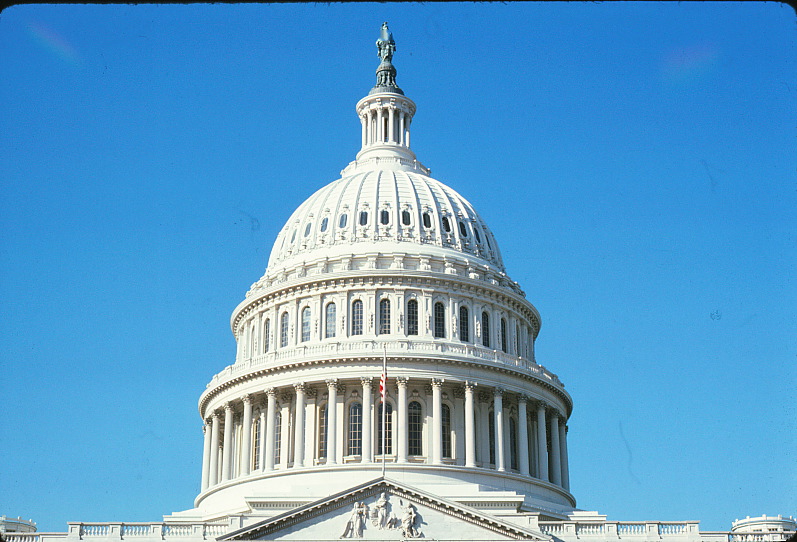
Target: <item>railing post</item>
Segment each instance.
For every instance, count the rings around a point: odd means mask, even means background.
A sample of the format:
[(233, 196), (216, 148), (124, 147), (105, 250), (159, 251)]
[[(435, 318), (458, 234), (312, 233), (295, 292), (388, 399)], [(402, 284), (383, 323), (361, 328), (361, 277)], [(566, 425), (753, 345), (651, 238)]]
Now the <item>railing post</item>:
[(659, 533), (659, 523), (645, 523), (645, 537), (647, 541), (658, 541), (661, 537)]
[(616, 522), (606, 522), (605, 525), (605, 538), (610, 538), (615, 539), (619, 538), (619, 536)]

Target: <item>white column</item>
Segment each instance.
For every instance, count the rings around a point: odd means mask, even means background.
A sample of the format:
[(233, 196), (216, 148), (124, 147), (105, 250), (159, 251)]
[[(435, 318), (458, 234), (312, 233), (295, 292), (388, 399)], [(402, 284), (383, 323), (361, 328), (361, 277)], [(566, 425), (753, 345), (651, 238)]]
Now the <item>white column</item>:
[(362, 145), (363, 149), (366, 145), (367, 137), (366, 125), (367, 121), (367, 117), (360, 117), (362, 128)]
[(361, 461), (365, 463), (373, 462), (372, 443), (372, 377), (361, 377), (363, 402), (362, 400), (362, 457)]
[(222, 482), (230, 479), (231, 468), (233, 456), (233, 444), (232, 440), (233, 436), (233, 413), (232, 406), (229, 402), (224, 405), (225, 415), (224, 438), (222, 464)]
[(280, 469), (285, 471), (288, 467), (290, 458), (289, 454), (290, 450), (290, 432), (291, 428), (290, 423), (290, 410), (289, 406), (290, 402), (290, 396), (286, 394), (281, 396), (280, 414), (281, 418), (280, 453)]
[(483, 438), (479, 440), (480, 446), (480, 450), (479, 454), (481, 462), (482, 468), (489, 468), (490, 462), (490, 446), (489, 437), (484, 439), (484, 436), (489, 434), (489, 394), (487, 391), (479, 393), (478, 397), (480, 408), (480, 427)]
[(527, 415), (527, 397), (522, 395), (518, 398), (518, 454), (520, 473), (526, 476), (530, 475), (529, 461), (528, 438)]
[(408, 149), (410, 146), (410, 133), (411, 117), (407, 116), (406, 115), (405, 120), (406, 138), (405, 145)]
[(261, 409), (259, 417), (259, 444), (258, 448), (259, 452), (258, 462), (259, 470), (265, 470), (266, 445), (267, 423), (266, 411)]
[(561, 487), (561, 461), (559, 441), (559, 415), (555, 410), (551, 417), (551, 470), (552, 477), (551, 482)]
[(408, 440), (407, 431), (408, 427), (407, 404), (407, 387), (408, 379), (405, 377), (398, 377), (396, 380), (398, 388), (397, 407), (398, 412), (397, 437), (397, 463), (406, 463), (408, 454)]
[(208, 488), (209, 475), (210, 469), (211, 432), (210, 421), (208, 420), (203, 425), (203, 460), (201, 484), (201, 490), (203, 491)]
[(211, 419), (211, 432), (210, 455), (208, 487), (216, 485), (218, 482), (218, 466), (219, 454), (218, 450), (219, 438), (219, 413), (213, 412)]
[(400, 125), (399, 142), (402, 145), (406, 144), (405, 143), (405, 137), (404, 133), (405, 129), (405, 112), (401, 110), (400, 114), (400, 118), (399, 123)]
[(538, 470), (539, 478), (545, 481), (549, 481), (548, 468), (547, 438), (546, 431), (546, 406), (544, 402), (540, 401), (537, 408), (537, 417), (538, 455), (539, 463)]
[(395, 121), (394, 123), (395, 115), (395, 109), (391, 106), (388, 111), (389, 111), (388, 130), (389, 130), (388, 137), (388, 141), (391, 143), (395, 143)]
[(305, 430), (304, 426), (305, 410), (305, 392), (303, 383), (298, 383), (293, 385), (296, 391), (294, 435), (294, 460), (293, 464), (294, 468), (302, 467), (304, 462), (304, 440)]
[(373, 125), (373, 110), (369, 109), (367, 113), (366, 122), (366, 137), (368, 146), (374, 142)]
[(475, 467), (476, 460), (475, 435), (474, 389), (475, 384), (471, 382), (465, 382), (465, 447), (465, 467)]
[(328, 379), (326, 382), (328, 389), (327, 418), (327, 464), (334, 465), (338, 463), (337, 458), (337, 379)]
[(559, 427), (560, 429), (561, 469), (562, 473), (562, 487), (569, 491), (570, 488), (569, 483), (569, 470), (567, 446), (567, 431), (566, 420), (563, 418)]
[(242, 476), (248, 475), (250, 471), (252, 446), (251, 440), (252, 430), (252, 410), (251, 395), (248, 394), (243, 397), (243, 405), (242, 450), (241, 458), (242, 463), (240, 471)]
[(431, 463), (437, 465), (442, 464), (442, 456), (441, 452), (442, 444), (442, 394), (441, 390), (443, 382), (443, 379), (431, 379), (432, 391), (432, 418), (433, 432), (432, 430), (433, 441)]
[(381, 144), (384, 142), (384, 136), (383, 123), (382, 121), (384, 112), (382, 108), (377, 109), (377, 129), (376, 131), (378, 139), (378, 143)]
[(505, 471), (504, 442), (503, 420), (504, 420), (502, 404), (502, 399), (503, 389), (497, 387), (494, 391), (494, 405), (495, 427), (495, 435), (496, 463), (497, 471)]
[(276, 415), (276, 392), (274, 388), (269, 388), (265, 390), (267, 397), (266, 430), (265, 458), (263, 465), (264, 471), (268, 472), (274, 470), (275, 448)]

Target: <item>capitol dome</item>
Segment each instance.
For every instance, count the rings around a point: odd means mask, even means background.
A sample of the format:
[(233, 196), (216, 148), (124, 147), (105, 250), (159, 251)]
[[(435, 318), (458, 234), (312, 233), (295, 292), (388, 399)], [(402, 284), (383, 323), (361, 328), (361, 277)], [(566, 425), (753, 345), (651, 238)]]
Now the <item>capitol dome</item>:
[[(540, 314), (505, 271), (497, 241), (483, 219), (463, 196), (431, 176), (409, 145), (415, 105), (397, 85), (392, 59), (395, 43), (385, 24), (377, 44), (380, 60), (375, 87), (355, 105), (361, 124), (361, 149), (336, 180), (316, 191), (291, 214), (275, 241), (266, 270), (231, 314), (231, 327), (237, 343), (235, 361), (212, 378), (198, 403), (205, 424), (201, 489), (192, 512), (210, 521), (237, 511), (251, 518), (283, 517), (278, 513), (335, 494), (382, 491), (388, 481), (395, 495), (423, 492), (492, 514), (521, 512), (562, 520), (576, 505), (569, 488), (566, 423), (574, 403), (556, 374), (536, 362), (534, 345), (540, 330)], [(443, 538), (443, 530), (423, 536)]]

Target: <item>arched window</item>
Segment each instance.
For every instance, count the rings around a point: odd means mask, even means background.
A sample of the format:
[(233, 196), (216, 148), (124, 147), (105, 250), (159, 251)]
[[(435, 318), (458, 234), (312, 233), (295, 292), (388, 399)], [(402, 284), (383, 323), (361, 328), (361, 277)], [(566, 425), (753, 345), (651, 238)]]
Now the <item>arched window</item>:
[(516, 324), (515, 331), (514, 339), (513, 341), (514, 351), (515, 355), (520, 355), (521, 353), (519, 344), (520, 334), (520, 329), (518, 324)]
[(305, 237), (309, 236), (312, 226), (312, 222), (308, 222), (310, 223), (307, 223), (304, 234)]
[(489, 449), (489, 461), (491, 465), (496, 465), (495, 431), (495, 417), (494, 412), (491, 408), (488, 415), (488, 427)]
[[(385, 408), (385, 422), (386, 426), (385, 443), (386, 454), (392, 454), (392, 405), (388, 402)], [(377, 414), (377, 454), (382, 456), (383, 424), (383, 417), (382, 413), (383, 409), (383, 403), (380, 403)]]
[(270, 332), (271, 332), (270, 319), (266, 319), (264, 324), (263, 339), (263, 353), (267, 353), (269, 351), (270, 339), (271, 341)]
[(445, 338), (446, 335), (445, 330), (445, 308), (443, 302), (437, 302), (434, 306), (434, 337), (439, 338)]
[(449, 406), (443, 403), (442, 408), (441, 428), (442, 436), (442, 458), (452, 458), (451, 410)]
[(355, 300), (352, 304), (351, 332), (352, 335), (363, 335), (363, 304), (361, 300)]
[(385, 225), (389, 224), (389, 218), (390, 220), (389, 211), (384, 209), (380, 211), (380, 224)]
[(361, 403), (355, 402), (350, 405), (349, 410), (348, 448), (348, 455), (362, 455), (362, 421), (363, 411)]
[(402, 213), (402, 224), (408, 227), (411, 223), (411, 216), (409, 211), (407, 210), (403, 210)]
[(287, 311), (282, 313), (281, 317), (280, 328), (280, 346), (285, 348), (288, 344), (289, 317), (289, 316)]
[(359, 223), (362, 227), (363, 226), (367, 225), (368, 221), (368, 212), (366, 211), (361, 211), (359, 215)]
[(423, 224), (426, 229), (430, 229), (431, 227), (431, 218), (429, 213), (428, 212), (424, 212), (422, 216), (423, 222)]
[(327, 411), (328, 403), (324, 403), (319, 409), (318, 416), (319, 416), (318, 423), (318, 447), (317, 454), (319, 459), (325, 459), (327, 456), (327, 431), (328, 427), (327, 422)]
[(461, 236), (466, 238), (468, 235), (467, 228), (464, 222), (463, 221), (459, 221), (459, 231)]
[(346, 227), (347, 223), (347, 215), (348, 214), (344, 213), (340, 215), (339, 222), (339, 228), (342, 228)]
[(311, 316), (310, 307), (305, 307), (302, 311), (301, 315), (302, 325), (301, 341), (306, 342), (310, 340)]
[(416, 299), (412, 299), (407, 302), (407, 335), (418, 335), (418, 303)]
[(481, 332), (482, 334), (482, 344), (486, 347), (490, 348), (490, 322), (489, 315), (486, 311), (482, 313), (482, 322), (481, 320), (482, 328)]
[(470, 342), (469, 325), (469, 311), (467, 307), (461, 305), (459, 312), (460, 312), (459, 317), (460, 316), (459, 328), (460, 340), (464, 342)]
[(505, 318), (501, 318), (500, 326), (501, 344), (501, 348), (503, 352), (507, 352), (507, 326)]
[(328, 217), (324, 217), (322, 220), (320, 230), (322, 233), (326, 231), (328, 227), (329, 218)]
[(389, 299), (381, 299), (379, 307), (379, 329), (378, 334), (389, 334), (391, 325), (390, 303)]
[(259, 463), (260, 447), (260, 423), (259, 416), (254, 416), (251, 431), (252, 453), (250, 465), (250, 470), (258, 470), (260, 467)]
[(336, 307), (334, 302), (329, 302), (326, 307), (325, 322), (325, 338), (334, 338), (336, 335)]
[(517, 470), (519, 469), (518, 465), (517, 440), (517, 423), (514, 418), (510, 418), (509, 422), (510, 444), (509, 443), (510, 451), (510, 465), (511, 469)]
[(276, 412), (275, 423), (275, 434), (274, 461), (276, 465), (280, 462), (281, 453), (282, 431), (282, 417), (281, 413), (278, 408)]
[(422, 415), (422, 408), (419, 402), (413, 401), (408, 404), (408, 454), (418, 456), (423, 455), (422, 444), (422, 426), (423, 422)]
[(444, 216), (442, 219), (443, 228), (446, 233), (450, 233), (451, 229), (451, 227), (450, 222), (448, 217)]

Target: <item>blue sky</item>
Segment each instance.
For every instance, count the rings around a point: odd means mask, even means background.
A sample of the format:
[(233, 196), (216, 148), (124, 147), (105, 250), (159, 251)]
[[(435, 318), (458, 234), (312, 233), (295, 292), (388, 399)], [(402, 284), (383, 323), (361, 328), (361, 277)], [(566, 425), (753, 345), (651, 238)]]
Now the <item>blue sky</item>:
[(64, 531), (67, 521), (158, 521), (164, 513), (190, 508), (199, 489), (202, 439), (196, 400), (211, 376), (235, 360), (228, 315), (263, 272), (275, 236), (294, 208), (319, 187), (334, 180), (359, 149), (360, 131), (353, 105), (373, 86), (379, 26), (388, 20), (397, 42), (398, 83), (419, 106), (413, 125), (413, 149), (436, 177), (469, 198), (499, 239), (507, 268), (543, 316), (537, 360), (560, 375), (575, 401), (569, 436), (572, 489), (581, 508), (600, 511), (614, 520), (701, 520), (702, 530), (723, 530), (744, 515), (797, 514), (797, 410), (792, 404), (797, 375), (796, 174), (797, 30), (793, 8), (777, 3), (545, 3), (494, 4), (20, 5), (0, 13), (0, 355), (4, 420), (0, 444), (0, 513), (33, 518), (43, 531)]

